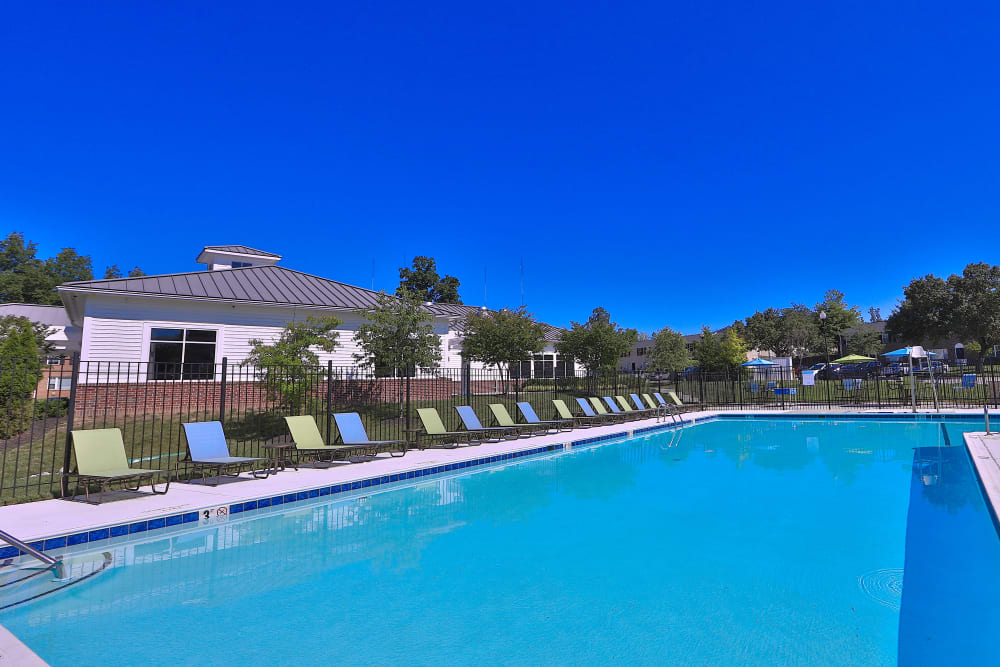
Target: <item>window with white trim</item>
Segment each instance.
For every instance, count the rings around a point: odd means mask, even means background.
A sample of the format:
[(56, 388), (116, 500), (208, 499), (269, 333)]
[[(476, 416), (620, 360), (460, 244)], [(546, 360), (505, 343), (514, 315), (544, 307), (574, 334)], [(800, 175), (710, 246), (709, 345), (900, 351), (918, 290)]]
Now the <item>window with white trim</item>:
[(148, 378), (152, 380), (214, 380), (217, 334), (216, 330), (168, 328), (151, 328), (150, 336)]
[(51, 391), (56, 391), (69, 390), (72, 385), (72, 377), (50, 377), (48, 380), (48, 389)]

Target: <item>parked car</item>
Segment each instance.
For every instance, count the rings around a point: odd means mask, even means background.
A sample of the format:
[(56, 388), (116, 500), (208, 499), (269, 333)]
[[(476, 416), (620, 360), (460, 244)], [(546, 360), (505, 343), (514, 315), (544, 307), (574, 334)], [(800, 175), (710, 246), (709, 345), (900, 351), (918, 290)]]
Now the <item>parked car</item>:
[(922, 374), (929, 375), (932, 368), (934, 374), (939, 375), (949, 371), (949, 366), (941, 361), (932, 361), (930, 365), (924, 360), (919, 360), (914, 364), (913, 371), (916, 374)]
[(888, 377), (906, 375), (909, 373), (909, 368), (906, 364), (902, 364), (897, 362), (892, 362), (883, 368), (883, 374)]
[(878, 375), (882, 372), (882, 364), (876, 360), (869, 362), (863, 362), (851, 364), (846, 364), (833, 371), (835, 377), (842, 378), (858, 378), (863, 379), (872, 377)]
[(832, 363), (828, 372), (826, 363), (817, 363), (804, 370), (815, 372), (816, 379), (822, 379), (827, 380), (835, 378), (840, 364)]
[(693, 366), (686, 367), (679, 375), (683, 379), (691, 379), (696, 376), (698, 372), (698, 368)]

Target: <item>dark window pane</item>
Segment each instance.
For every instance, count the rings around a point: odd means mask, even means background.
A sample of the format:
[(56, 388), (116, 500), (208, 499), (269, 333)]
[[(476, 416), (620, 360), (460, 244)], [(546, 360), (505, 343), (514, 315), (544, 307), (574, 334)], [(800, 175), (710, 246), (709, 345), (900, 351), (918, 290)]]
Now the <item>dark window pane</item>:
[(190, 329), (186, 331), (186, 338), (187, 341), (203, 342), (216, 342), (216, 331), (212, 330), (196, 330)]
[(215, 362), (215, 345), (195, 344), (186, 346), (183, 373), (184, 379), (212, 379), (214, 376)]
[(151, 343), (148, 374), (151, 379), (158, 380), (165, 380), (180, 379), (180, 373), (183, 345), (179, 343), (160, 343)]
[(171, 329), (153, 328), (151, 331), (151, 340), (162, 341), (179, 341), (183, 340), (183, 336), (184, 330), (180, 329)]

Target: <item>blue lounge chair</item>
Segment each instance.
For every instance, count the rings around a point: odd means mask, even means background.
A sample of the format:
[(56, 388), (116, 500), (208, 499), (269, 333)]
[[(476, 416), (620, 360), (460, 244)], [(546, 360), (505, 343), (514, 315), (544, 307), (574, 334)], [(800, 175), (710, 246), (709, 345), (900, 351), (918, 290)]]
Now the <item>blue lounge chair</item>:
[(576, 400), (584, 416), (593, 419), (599, 420), (608, 423), (612, 423), (616, 420), (614, 416), (610, 414), (599, 414), (594, 411), (594, 407), (588, 399), (584, 398), (577, 398)]
[(407, 440), (370, 440), (358, 413), (336, 413), (332, 415), (336, 423), (340, 439), (345, 445), (364, 446), (369, 446), (374, 455), (381, 451), (386, 452), (393, 456), (397, 456), (393, 452), (401, 452), (398, 456), (404, 456), (407, 450)]
[[(184, 464), (201, 471), (202, 483), (207, 483), (206, 472), (215, 469), (213, 486), (218, 484), (220, 478), (224, 475), (224, 471), (267, 460), (259, 457), (231, 457), (221, 422), (204, 422), (181, 423), (188, 453), (186, 460), (178, 461), (177, 466)], [(269, 475), (269, 469), (251, 471), (252, 476), (261, 480)], [(239, 469), (236, 474), (224, 476), (238, 477)]]
[(639, 395), (634, 393), (628, 394), (636, 406), (634, 407), (641, 412), (647, 415), (652, 414), (657, 414), (657, 409), (648, 407), (645, 405)]
[(529, 402), (518, 402), (517, 405), (526, 423), (532, 425), (545, 425), (557, 431), (572, 431), (572, 420), (540, 420)]
[(630, 419), (638, 415), (632, 415), (623, 411), (612, 397), (606, 396), (603, 398), (610, 413), (624, 419)]
[(521, 429), (517, 427), (484, 427), (475, 412), (471, 406), (454, 406), (459, 415), (464, 427), (469, 431), (488, 435), (492, 433), (496, 436), (493, 440), (498, 441), (509, 436), (516, 438), (520, 437), (521, 433)]

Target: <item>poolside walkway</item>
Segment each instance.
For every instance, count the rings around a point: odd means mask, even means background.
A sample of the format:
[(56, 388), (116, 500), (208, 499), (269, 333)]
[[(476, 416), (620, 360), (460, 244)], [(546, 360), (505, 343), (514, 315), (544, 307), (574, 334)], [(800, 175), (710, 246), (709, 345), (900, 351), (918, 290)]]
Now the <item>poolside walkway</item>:
[(1000, 518), (1000, 433), (994, 432), (988, 435), (984, 432), (964, 433), (964, 438), (993, 512), (994, 518)]

